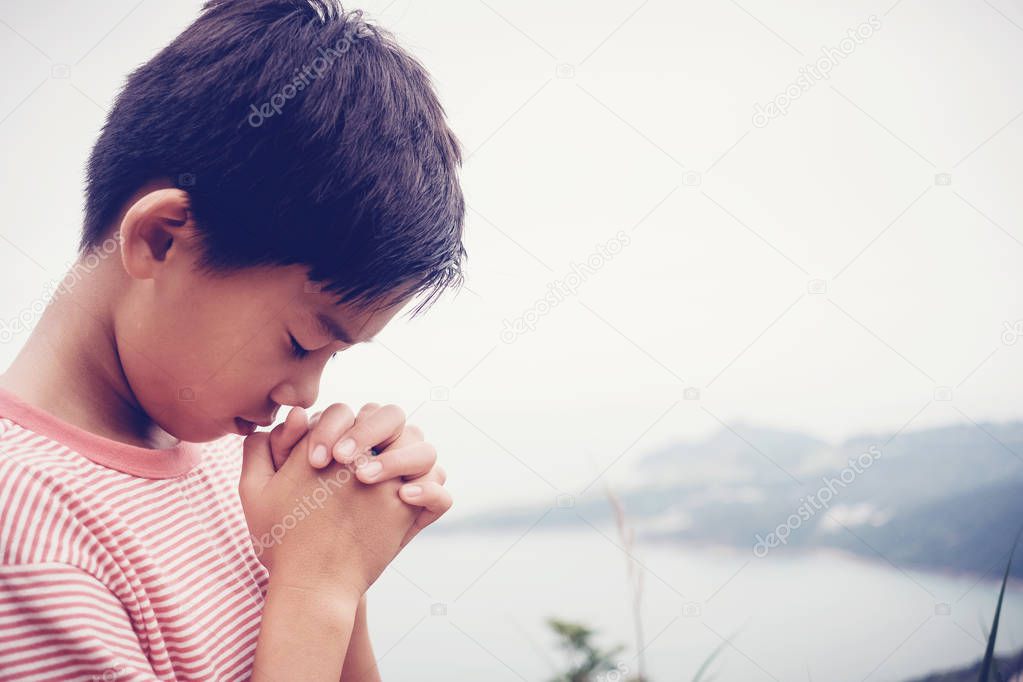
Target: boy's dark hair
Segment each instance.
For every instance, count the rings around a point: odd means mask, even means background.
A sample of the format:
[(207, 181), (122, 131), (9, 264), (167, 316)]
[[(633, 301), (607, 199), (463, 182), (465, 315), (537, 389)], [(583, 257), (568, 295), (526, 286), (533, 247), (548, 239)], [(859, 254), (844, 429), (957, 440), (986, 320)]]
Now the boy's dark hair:
[(346, 11), (334, 0), (209, 0), (199, 17), (162, 51), (128, 77), (88, 161), (85, 225), (79, 247), (81, 254), (99, 246), (126, 201), (149, 180), (166, 177), (189, 194), (191, 211), (201, 234), (201, 271), (214, 275), (256, 265), (308, 265), (310, 277), (341, 301), (369, 308), (398, 294), (402, 300), (428, 293), (413, 315), (449, 286), (462, 283), (464, 201), (456, 173), (462, 162), (460, 143), (449, 128), (426, 69), (396, 44), (391, 33), (364, 21), (361, 11)]

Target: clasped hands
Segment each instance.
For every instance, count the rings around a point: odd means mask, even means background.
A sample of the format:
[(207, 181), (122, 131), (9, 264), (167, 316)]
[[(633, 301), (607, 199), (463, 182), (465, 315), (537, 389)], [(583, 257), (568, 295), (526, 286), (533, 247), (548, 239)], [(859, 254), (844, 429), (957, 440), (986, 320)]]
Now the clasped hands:
[[(409, 533), (401, 543), (402, 547), (424, 528), (434, 522), (451, 508), (453, 501), (451, 495), (444, 487), (447, 475), (437, 461), (437, 452), (433, 445), (425, 440), (423, 432), (418, 426), (406, 423), (406, 415), (399, 406), (367, 403), (356, 414), (344, 403), (336, 403), (307, 419), (306, 411), (299, 407), (292, 409), (283, 423), (271, 430), (269, 442), (275, 468), (282, 466), (304, 436), (309, 439), (306, 448), (309, 464), (318, 469), (327, 466), (332, 460), (356, 467), (354, 473), (360, 482), (371, 484), (399, 478), (407, 483), (399, 489), (401, 498), (410, 505), (421, 508)], [(370, 456), (371, 447), (379, 454)]]

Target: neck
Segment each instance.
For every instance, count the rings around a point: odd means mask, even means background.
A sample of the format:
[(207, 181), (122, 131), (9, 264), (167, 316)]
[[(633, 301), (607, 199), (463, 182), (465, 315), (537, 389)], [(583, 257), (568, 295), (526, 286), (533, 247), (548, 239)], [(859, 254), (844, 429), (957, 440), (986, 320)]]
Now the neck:
[(65, 278), (14, 361), (0, 377), (0, 388), (6, 389), (27, 403), (50, 413), (64, 421), (106, 438), (145, 448), (160, 449), (175, 446), (179, 441), (152, 421), (139, 404), (125, 376), (118, 353), (113, 321), (117, 291), (123, 291), (124, 283), (117, 284), (117, 271), (109, 260), (89, 270), (80, 259)]

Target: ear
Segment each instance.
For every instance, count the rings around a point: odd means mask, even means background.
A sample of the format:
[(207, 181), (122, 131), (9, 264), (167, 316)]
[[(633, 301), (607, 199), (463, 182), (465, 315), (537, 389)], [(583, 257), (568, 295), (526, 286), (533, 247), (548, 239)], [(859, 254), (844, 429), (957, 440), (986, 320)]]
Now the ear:
[(138, 280), (152, 278), (156, 270), (165, 265), (173, 254), (188, 251), (189, 239), (196, 234), (187, 193), (174, 187), (152, 191), (141, 196), (126, 211), (119, 230), (122, 263), (127, 273)]

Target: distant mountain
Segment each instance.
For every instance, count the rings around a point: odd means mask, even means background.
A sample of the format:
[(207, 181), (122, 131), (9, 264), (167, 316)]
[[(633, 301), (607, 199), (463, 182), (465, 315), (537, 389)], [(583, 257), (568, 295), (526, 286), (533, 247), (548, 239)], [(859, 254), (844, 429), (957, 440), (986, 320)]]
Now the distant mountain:
[[(987, 485), (950, 495), (945, 498), (909, 507), (899, 512), (888, 522), (877, 526), (867, 525), (856, 529), (856, 537), (849, 533), (833, 533), (831, 539), (822, 541), (855, 552), (866, 553), (874, 546), (888, 559), (900, 565), (939, 566), (947, 570), (989, 573), (996, 578), (1004, 569), (1012, 539), (1023, 523), (1023, 480), (1016, 479)], [(1023, 577), (1020, 562), (1014, 562), (1013, 575)]]
[(745, 424), (736, 424), (735, 432), (722, 428), (706, 440), (694, 443), (682, 442), (658, 449), (644, 456), (640, 464), (643, 472), (652, 480), (692, 484), (696, 483), (735, 482), (762, 479), (767, 482), (778, 476), (785, 477), (784, 472), (773, 465), (772, 461), (782, 468), (796, 472), (819, 460), (825, 460), (834, 454), (827, 443), (803, 434), (763, 428)]
[[(734, 545), (754, 549), (758, 542), (786, 536), (772, 549), (834, 547), (876, 558), (879, 553), (896, 564), (985, 574), (1000, 563), (1016, 530), (1023, 521), (1023, 421), (998, 424), (956, 425), (897, 434), (864, 434), (834, 446), (803, 434), (741, 424), (720, 430), (704, 441), (680, 442), (645, 454), (637, 466), (637, 479), (648, 482), (618, 493), (638, 534), (649, 539)], [(610, 508), (598, 485), (570, 508), (548, 516), (547, 523), (567, 525), (612, 522)], [(517, 527), (534, 522), (543, 510), (535, 505), (488, 514), (449, 529)], [(1023, 561), (1014, 566), (1014, 576), (1023, 577)]]

